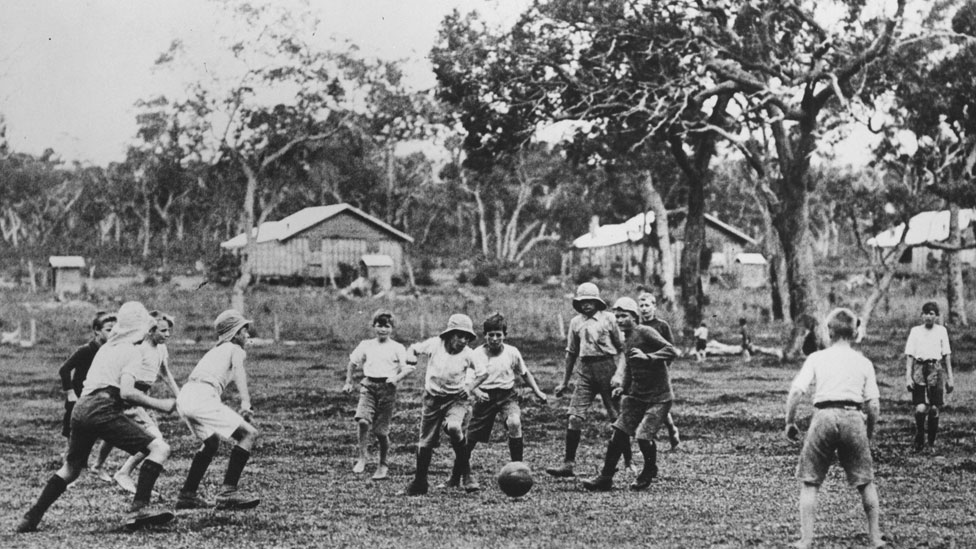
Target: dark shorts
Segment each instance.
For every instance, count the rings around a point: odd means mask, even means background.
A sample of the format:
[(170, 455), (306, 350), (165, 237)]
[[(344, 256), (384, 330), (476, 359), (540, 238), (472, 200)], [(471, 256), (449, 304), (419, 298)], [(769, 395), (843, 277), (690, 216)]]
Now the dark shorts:
[(116, 390), (106, 389), (84, 396), (75, 404), (71, 420), (71, 430), (66, 458), (67, 462), (81, 469), (86, 468), (89, 455), (96, 440), (100, 439), (131, 454), (135, 454), (144, 451), (148, 453), (148, 447), (155, 437), (145, 431), (134, 421), (124, 414), (123, 403)]
[(920, 385), (916, 384), (912, 391), (912, 405), (921, 405), (944, 406), (945, 393), (944, 389), (944, 385), (931, 386), (927, 385)]
[(64, 404), (64, 411), (62, 425), (62, 435), (66, 438), (70, 437), (71, 427), (71, 419), (72, 413), (76, 402), (67, 401), (67, 399)]
[(696, 339), (695, 346), (696, 351), (702, 351), (706, 350), (707, 342), (707, 340), (703, 339)]
[(365, 377), (361, 383), (360, 395), (355, 415), (357, 421), (364, 420), (370, 423), (372, 432), (376, 435), (385, 436), (389, 434), (391, 420), (395, 407), (397, 389), (396, 385), (387, 382), (373, 381)]
[(615, 421), (618, 414), (618, 409), (612, 398), (611, 380), (616, 368), (616, 359), (612, 356), (605, 357), (581, 359), (577, 368), (578, 378), (571, 400), (568, 415), (584, 418), (587, 411), (597, 396), (601, 397), (611, 422)]
[(462, 433), (466, 432), (468, 422), (470, 418), (471, 405), (465, 393), (463, 392), (451, 395), (434, 395), (425, 391), (422, 402), (422, 413), (420, 439), (417, 447), (426, 448), (434, 448), (438, 446), (440, 431), (442, 427), (446, 430), (450, 428), (456, 428)]
[(865, 418), (861, 411), (836, 408), (816, 409), (805, 438), (796, 473), (798, 480), (807, 484), (820, 486), (824, 480), (836, 454), (837, 460), (844, 470), (848, 481), (854, 487), (863, 486), (873, 481), (873, 465)]
[(505, 422), (510, 418), (520, 419), (520, 410), (517, 393), (513, 387), (506, 389), (488, 389), (483, 391), (488, 394), (488, 401), (475, 401), (472, 408), (472, 415), (467, 433), (469, 439), (478, 442), (489, 442), (491, 433), (496, 417), (500, 415), (500, 419)]
[(653, 440), (657, 432), (662, 426), (672, 406), (672, 401), (654, 403), (626, 395), (622, 397), (620, 415), (613, 426), (629, 436), (633, 436), (639, 440)]

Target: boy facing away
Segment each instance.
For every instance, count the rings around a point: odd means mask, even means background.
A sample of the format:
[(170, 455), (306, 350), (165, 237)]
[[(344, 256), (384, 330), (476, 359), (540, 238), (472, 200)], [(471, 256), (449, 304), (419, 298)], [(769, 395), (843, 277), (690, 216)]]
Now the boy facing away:
[(396, 322), (391, 311), (379, 310), (372, 316), (372, 325), (375, 337), (359, 343), (350, 355), (345, 384), (342, 389), (347, 394), (353, 391), (352, 378), (354, 368), (362, 368), (363, 374), (355, 416), (358, 426), (358, 457), (353, 467), (353, 472), (359, 474), (364, 472), (368, 458), (369, 431), (376, 437), (379, 449), (379, 464), (371, 480), (380, 480), (388, 478), (388, 456), (390, 423), (395, 409), (398, 382), (416, 368), (406, 364), (406, 348), (391, 337)]
[(647, 489), (658, 473), (656, 447), (653, 443), (654, 437), (667, 418), (674, 398), (668, 370), (669, 362), (677, 356), (674, 346), (661, 336), (655, 329), (639, 324), (641, 316), (638, 305), (633, 299), (625, 297), (617, 300), (613, 308), (616, 320), (625, 338), (625, 365), (621, 372), (622, 386), (614, 389), (615, 395), (623, 394), (620, 414), (613, 426), (613, 434), (608, 446), (603, 468), (597, 476), (582, 481), (583, 488), (593, 491), (610, 491), (612, 487), (617, 464), (625, 448), (629, 448), (631, 436), (636, 438), (644, 459), (644, 467), (630, 487), (634, 490)]
[[(501, 314), (496, 313), (483, 322), (486, 343), (473, 351), (475, 362), (484, 366), (488, 378), (473, 393), (476, 400), (473, 406), (472, 417), (467, 433), (467, 446), (469, 457), (478, 442), (488, 443), (495, 420), (499, 416), (507, 428), (510, 461), (523, 461), (524, 451), (520, 409), (515, 384), (516, 377), (521, 377), (541, 402), (547, 402), (547, 396), (539, 387), (534, 377), (528, 369), (519, 349), (504, 342), (507, 336), (507, 322)], [(454, 471), (448, 486), (457, 486), (464, 472)]]
[(446, 328), (440, 335), (411, 345), (407, 351), (407, 364), (416, 365), (418, 356), (426, 356), (425, 388), (422, 403), (422, 416), (415, 477), (407, 486), (404, 493), (409, 496), (425, 495), (429, 490), (428, 473), (434, 449), (437, 445), (442, 427), (447, 434), (455, 454), (454, 471), (461, 472), (463, 488), (470, 492), (480, 490), (480, 486), (471, 478), (465, 433), (470, 414), (472, 392), (488, 377), (483, 365), (475, 362), (472, 351), (467, 345), (476, 338), (471, 319), (465, 314), (450, 315)]
[(818, 491), (825, 478), (835, 453), (846, 474), (848, 482), (860, 492), (872, 548), (886, 546), (879, 529), (879, 501), (875, 484), (870, 446), (879, 414), (879, 392), (873, 363), (851, 347), (851, 341), (856, 337), (858, 319), (850, 309), (841, 308), (831, 311), (826, 320), (831, 346), (808, 356), (792, 383), (787, 400), (785, 435), (791, 440), (797, 440), (799, 431), (795, 421), (801, 398), (813, 383), (813, 405), (815, 409), (802, 448), (796, 474), (801, 484), (799, 501), (801, 539), (792, 546), (804, 549), (812, 546)]
[[(217, 344), (203, 356), (192, 371), (177, 398), (179, 411), (192, 431), (202, 442), (192, 461), (176, 504), (177, 509), (208, 508), (211, 504), (198, 494), (199, 485), (218, 450), (220, 439), (236, 442), (231, 452), (221, 491), (216, 499), (216, 508), (234, 510), (254, 508), (261, 499), (243, 494), (238, 488), (239, 481), (259, 432), (251, 423), (253, 414), (244, 363), (246, 358), (245, 347), (249, 338), (248, 326), (252, 323), (232, 308), (219, 314), (213, 323), (218, 336)], [(222, 402), (221, 394), (230, 383), (234, 383), (240, 396), (240, 414)]]
[(915, 415), (916, 429), (914, 443), (914, 451), (921, 451), (925, 448), (926, 438), (929, 446), (934, 446), (939, 426), (939, 410), (945, 403), (945, 394), (951, 393), (954, 387), (950, 345), (946, 328), (937, 322), (939, 315), (938, 305), (933, 302), (926, 302), (922, 308), (922, 324), (911, 329), (905, 346), (906, 364), (906, 386), (912, 397), (912, 403), (915, 407)]

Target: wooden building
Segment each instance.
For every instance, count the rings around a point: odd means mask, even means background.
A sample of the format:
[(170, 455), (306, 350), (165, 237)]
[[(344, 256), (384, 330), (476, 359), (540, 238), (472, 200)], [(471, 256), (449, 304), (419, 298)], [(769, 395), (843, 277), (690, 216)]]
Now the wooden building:
[[(904, 235), (906, 244), (911, 247), (899, 258), (898, 270), (902, 272), (925, 273), (934, 269), (941, 263), (943, 253), (941, 249), (929, 247), (928, 243), (944, 243), (949, 237), (949, 210), (922, 212), (912, 217), (909, 221), (908, 233)], [(976, 240), (976, 209), (960, 209), (958, 220), (963, 248), (959, 253), (960, 261), (971, 268), (976, 266), (976, 250), (970, 247)], [(879, 254), (883, 254), (900, 244), (906, 225), (903, 223), (886, 230), (869, 239), (867, 243)]]
[(740, 253), (735, 258), (733, 271), (735, 280), (738, 287), (747, 288), (760, 288), (766, 285), (769, 279), (768, 268), (768, 264), (764, 256), (759, 253)]
[[(278, 221), (266, 222), (254, 230), (256, 240), (253, 275), (266, 277), (330, 278), (340, 274), (339, 264), (344, 263), (354, 268), (361, 267), (363, 255), (380, 254), (390, 257), (393, 274), (405, 274), (405, 245), (412, 243), (413, 238), (378, 219), (348, 204), (309, 207)], [(220, 244), (223, 249), (241, 252), (246, 245), (246, 235), (242, 233)]]
[(85, 260), (80, 256), (50, 256), (49, 260), (51, 287), (56, 294), (73, 293), (80, 293), (82, 290), (84, 277), (83, 270), (85, 267)]

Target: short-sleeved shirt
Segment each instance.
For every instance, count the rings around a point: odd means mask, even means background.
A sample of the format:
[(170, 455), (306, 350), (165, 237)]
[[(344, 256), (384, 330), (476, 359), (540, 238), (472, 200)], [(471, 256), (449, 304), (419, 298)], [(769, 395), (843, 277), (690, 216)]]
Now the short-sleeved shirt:
[(138, 347), (141, 353), (142, 357), (141, 363), (135, 375), (135, 381), (152, 385), (159, 376), (161, 366), (165, 363), (168, 364), (168, 350), (165, 344), (154, 345), (148, 341), (143, 341)]
[(190, 381), (196, 381), (210, 384), (216, 388), (221, 394), (226, 387), (235, 377), (235, 369), (244, 367), (246, 353), (241, 346), (230, 342), (225, 342), (209, 350), (200, 360), (192, 371), (188, 379)]
[(806, 393), (811, 383), (814, 383), (813, 403), (832, 401), (845, 401), (861, 403), (874, 399), (878, 399), (880, 395), (873, 363), (859, 352), (847, 346), (834, 345), (823, 350), (814, 352), (806, 358), (800, 371), (791, 384), (791, 389)]
[(612, 356), (623, 350), (623, 338), (613, 314), (607, 311), (598, 311), (592, 316), (578, 314), (571, 319), (567, 336), (567, 352), (580, 357), (591, 357)]
[(459, 393), (463, 391), (468, 371), (472, 371), (475, 377), (479, 377), (485, 373), (484, 364), (478, 365), (474, 361), (472, 349), (466, 346), (457, 354), (449, 354), (441, 337), (436, 336), (412, 345), (411, 350), (418, 355), (423, 355), (427, 356), (425, 383), (425, 390), (434, 395), (449, 395)]
[(483, 367), (489, 376), (479, 387), (486, 390), (493, 389), (510, 389), (514, 387), (516, 376), (523, 376), (527, 374), (527, 367), (519, 350), (515, 347), (504, 343), (501, 352), (494, 356), (489, 353), (486, 345), (479, 346), (473, 352), (475, 363)]
[(930, 330), (923, 325), (913, 327), (910, 331), (905, 348), (905, 354), (913, 357), (917, 360), (940, 360), (951, 352), (947, 330), (943, 325), (934, 324)]
[(381, 342), (376, 338), (361, 341), (349, 356), (350, 362), (363, 369), (363, 375), (367, 377), (380, 378), (389, 378), (395, 376), (406, 362), (406, 349), (402, 344), (391, 339)]
[(137, 345), (124, 341), (114, 344), (110, 343), (102, 346), (95, 355), (83, 386), (82, 396), (90, 394), (100, 389), (111, 387), (119, 388), (121, 377), (125, 373), (136, 376), (142, 361), (142, 355)]
[(708, 336), (708, 327), (700, 326), (694, 330), (694, 338), (701, 340), (707, 340)]
[(76, 395), (80, 396), (86, 378), (94, 357), (101, 345), (99, 342), (93, 339), (87, 343), (77, 348), (75, 352), (63, 363), (59, 370), (59, 376), (61, 380), (61, 386), (64, 391), (73, 390)]
[[(668, 361), (659, 359), (635, 359), (628, 356), (626, 360), (623, 383), (625, 393), (632, 397), (651, 403), (656, 403), (672, 401), (674, 396), (669, 374)], [(629, 353), (631, 349), (636, 348), (648, 354), (656, 353), (667, 347), (674, 348), (657, 331), (650, 327), (641, 325), (635, 327), (625, 341), (625, 353)]]

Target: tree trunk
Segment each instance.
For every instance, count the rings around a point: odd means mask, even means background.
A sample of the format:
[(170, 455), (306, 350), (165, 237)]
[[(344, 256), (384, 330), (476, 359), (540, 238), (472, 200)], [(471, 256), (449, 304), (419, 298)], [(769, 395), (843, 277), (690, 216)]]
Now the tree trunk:
[(861, 323), (857, 335), (857, 341), (861, 341), (864, 337), (867, 331), (867, 327), (872, 319), (874, 311), (881, 299), (887, 296), (892, 282), (897, 269), (898, 260), (908, 247), (903, 238), (900, 244), (896, 245), (892, 252), (886, 254), (891, 261), (882, 261), (882, 275), (867, 299), (859, 314)]
[(642, 190), (647, 204), (654, 213), (655, 217), (655, 230), (658, 236), (658, 249), (660, 258), (662, 284), (661, 291), (665, 309), (669, 311), (673, 310), (676, 300), (676, 293), (674, 283), (675, 268), (666, 208), (662, 198), (654, 186), (651, 172), (644, 172)]
[(254, 260), (254, 251), (256, 247), (255, 235), (253, 230), (255, 223), (254, 212), (255, 196), (258, 184), (257, 175), (243, 159), (237, 158), (247, 178), (247, 182), (241, 219), (241, 223), (246, 236), (246, 242), (241, 263), (241, 275), (233, 286), (231, 306), (242, 314), (246, 313), (245, 293), (252, 280)]
[(949, 235), (947, 244), (950, 249), (943, 250), (947, 258), (947, 307), (948, 311), (947, 323), (954, 326), (968, 326), (968, 321), (965, 309), (965, 298), (962, 266), (959, 254), (959, 249), (961, 245), (961, 236), (959, 224), (959, 207), (957, 203), (949, 201)]

